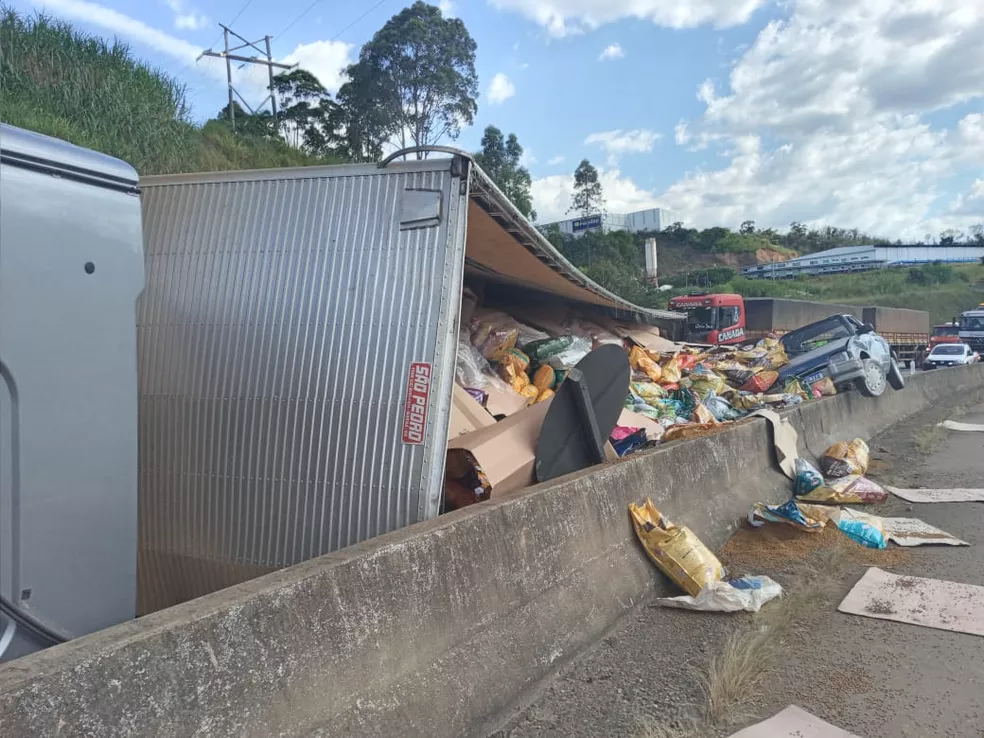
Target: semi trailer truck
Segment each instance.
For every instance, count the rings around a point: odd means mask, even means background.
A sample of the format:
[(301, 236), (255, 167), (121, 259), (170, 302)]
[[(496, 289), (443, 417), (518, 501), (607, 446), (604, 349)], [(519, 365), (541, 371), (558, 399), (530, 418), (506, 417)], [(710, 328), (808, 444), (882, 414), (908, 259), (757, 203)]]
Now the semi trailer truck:
[(897, 360), (903, 362), (914, 360), (929, 342), (929, 313), (922, 311), (896, 308), (868, 307), (799, 300), (771, 298), (746, 298), (740, 295), (723, 293), (714, 294), (695, 293), (670, 299), (669, 310), (687, 313), (686, 339), (691, 342), (718, 345), (743, 344), (757, 340), (767, 335), (780, 335), (833, 315), (850, 315), (869, 325), (888, 341)]

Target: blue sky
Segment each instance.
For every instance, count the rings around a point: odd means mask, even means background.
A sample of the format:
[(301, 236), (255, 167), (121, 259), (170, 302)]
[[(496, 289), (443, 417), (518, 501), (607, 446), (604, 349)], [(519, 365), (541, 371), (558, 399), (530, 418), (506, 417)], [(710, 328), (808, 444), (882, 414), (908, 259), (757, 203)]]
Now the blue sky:
[[(793, 220), (858, 228), (890, 237), (919, 238), (950, 228), (965, 231), (984, 218), (984, 2), (976, 0), (474, 0), (443, 0), (441, 8), (463, 20), (478, 44), (477, 68), (482, 93), (475, 125), (464, 132), (456, 145), (475, 150), (485, 124), (518, 134), (534, 179), (534, 200), (542, 221), (562, 217), (569, 201), (572, 170), (583, 157), (599, 166), (610, 213), (665, 206), (687, 224), (736, 226), (745, 218), (782, 229)], [(66, 18), (96, 34), (124, 38), (137, 54), (185, 81), (196, 119), (208, 118), (225, 102), (222, 64), (193, 61), (197, 51), (220, 41), (219, 21), (252, 39), (271, 33), (275, 57), (311, 68), (331, 90), (342, 82), (341, 70), (384, 22), (409, 2), (399, 0), (361, 0), (357, 3), (303, 0), (13, 0), (14, 8)], [(239, 78), (248, 101), (259, 102), (263, 95), (260, 77)]]

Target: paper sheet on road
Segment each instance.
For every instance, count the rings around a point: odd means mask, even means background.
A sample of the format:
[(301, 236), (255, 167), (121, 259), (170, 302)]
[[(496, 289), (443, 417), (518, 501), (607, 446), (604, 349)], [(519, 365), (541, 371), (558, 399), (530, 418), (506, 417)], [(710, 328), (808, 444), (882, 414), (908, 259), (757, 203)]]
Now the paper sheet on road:
[(898, 517), (881, 517), (848, 508), (842, 508), (832, 515), (833, 520), (851, 519), (873, 524), (884, 532), (884, 539), (900, 546), (909, 547), (935, 544), (939, 545), (966, 546), (970, 544), (916, 518)]
[(731, 738), (859, 738), (853, 734), (832, 725), (816, 717), (796, 706), (790, 706), (775, 716), (763, 722), (744, 729), (732, 735)]
[(789, 479), (795, 479), (795, 462), (798, 457), (797, 443), (798, 435), (795, 429), (787, 419), (781, 417), (777, 412), (767, 409), (760, 409), (751, 413), (746, 417), (763, 417), (769, 422), (772, 428), (773, 442), (776, 450), (780, 468)]
[(984, 587), (932, 579), (896, 575), (871, 566), (838, 607), (840, 612), (878, 619), (888, 620), (955, 632), (984, 636)]
[(984, 502), (984, 489), (945, 488), (937, 489), (915, 489), (886, 486), (885, 489), (897, 496), (910, 502), (919, 503), (962, 502)]
[(892, 517), (881, 518), (887, 539), (900, 546), (909, 547), (924, 545), (937, 545), (966, 546), (970, 544), (916, 518)]
[(967, 432), (984, 432), (984, 424), (973, 424), (957, 422), (955, 421), (947, 420), (939, 424), (944, 428), (949, 430)]

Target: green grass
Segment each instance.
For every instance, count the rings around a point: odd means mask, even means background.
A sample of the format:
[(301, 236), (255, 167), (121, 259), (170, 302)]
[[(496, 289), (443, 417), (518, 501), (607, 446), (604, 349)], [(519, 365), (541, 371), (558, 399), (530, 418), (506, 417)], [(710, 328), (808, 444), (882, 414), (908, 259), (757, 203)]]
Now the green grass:
[(134, 58), (127, 45), (78, 32), (69, 24), (40, 15), (27, 17), (0, 5), (0, 121), (62, 139), (123, 159), (143, 174), (304, 165), (330, 162), (307, 155), (279, 140), (237, 136), (215, 121), (199, 127), (191, 123), (184, 86), (167, 74)]

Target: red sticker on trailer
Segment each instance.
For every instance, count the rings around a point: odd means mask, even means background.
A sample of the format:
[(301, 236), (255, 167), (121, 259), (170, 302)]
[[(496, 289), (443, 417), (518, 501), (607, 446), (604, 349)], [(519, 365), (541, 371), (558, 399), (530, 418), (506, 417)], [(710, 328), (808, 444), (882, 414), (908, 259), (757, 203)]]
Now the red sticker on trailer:
[(423, 444), (426, 424), (427, 410), (432, 377), (432, 366), (427, 363), (412, 363), (410, 367), (407, 388), (402, 434), (403, 443), (418, 445)]

